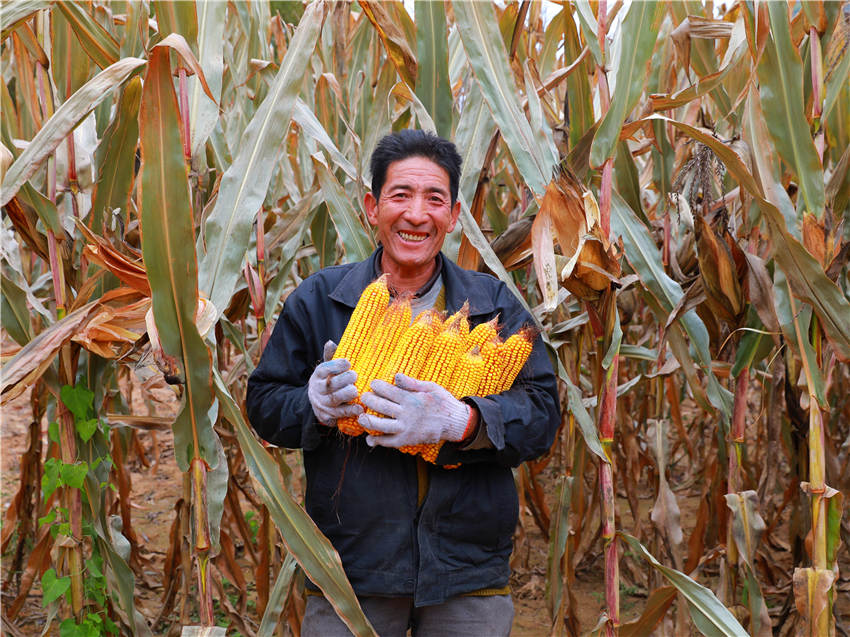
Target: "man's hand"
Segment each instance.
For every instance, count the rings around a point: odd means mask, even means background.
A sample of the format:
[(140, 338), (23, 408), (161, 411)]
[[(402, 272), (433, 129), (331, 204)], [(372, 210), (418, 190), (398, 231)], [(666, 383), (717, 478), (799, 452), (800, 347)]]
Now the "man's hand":
[(357, 397), (358, 393), (354, 384), (357, 377), (356, 372), (350, 369), (350, 362), (344, 358), (331, 360), (336, 348), (336, 343), (329, 341), (325, 344), (323, 354), (324, 362), (316, 367), (308, 382), (308, 397), (315, 415), (320, 423), (327, 426), (334, 426), (337, 419), (348, 416), (356, 417), (363, 412), (363, 408), (357, 404), (346, 404)]
[(371, 447), (377, 445), (396, 448), (409, 445), (436, 443), (440, 441), (459, 441), (469, 434), (467, 427), (470, 421), (471, 409), (469, 405), (455, 398), (445, 389), (436, 383), (417, 380), (397, 373), (395, 386), (377, 379), (371, 383), (371, 392), (364, 393), (361, 397), (362, 405), (388, 417), (365, 414), (359, 415), (358, 422), (368, 430), (381, 432), (386, 435), (367, 436), (366, 441)]

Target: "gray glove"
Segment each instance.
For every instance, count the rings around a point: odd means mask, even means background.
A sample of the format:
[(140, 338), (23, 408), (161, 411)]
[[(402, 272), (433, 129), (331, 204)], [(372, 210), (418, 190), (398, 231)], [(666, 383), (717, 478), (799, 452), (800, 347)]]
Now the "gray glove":
[(368, 430), (381, 432), (386, 435), (367, 436), (366, 441), (370, 446), (378, 445), (396, 448), (409, 445), (432, 444), (441, 441), (461, 441), (469, 434), (467, 430), (471, 412), (470, 406), (454, 397), (445, 389), (436, 383), (417, 380), (397, 373), (394, 385), (379, 380), (371, 381), (371, 392), (365, 392), (360, 398), (364, 406), (386, 416), (382, 417), (363, 413), (357, 421)]
[(314, 413), (321, 424), (328, 426), (335, 426), (337, 419), (348, 416), (356, 417), (363, 412), (363, 408), (357, 404), (347, 404), (359, 395), (354, 383), (357, 377), (356, 371), (350, 369), (350, 362), (344, 358), (331, 360), (336, 348), (336, 343), (329, 341), (325, 344), (323, 354), (324, 362), (316, 367), (308, 382), (308, 397)]

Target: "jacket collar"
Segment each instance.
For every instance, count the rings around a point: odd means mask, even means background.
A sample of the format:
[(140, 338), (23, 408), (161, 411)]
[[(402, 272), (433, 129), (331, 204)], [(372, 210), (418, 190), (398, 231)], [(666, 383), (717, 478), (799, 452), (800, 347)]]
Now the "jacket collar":
[[(464, 270), (443, 255), (443, 264), (442, 275), (445, 288), (446, 311), (451, 314), (458, 310), (468, 299), (470, 307), (470, 316), (491, 315), (495, 310), (493, 300), (487, 292), (488, 286), (481, 286), (480, 273)], [(363, 291), (374, 279), (374, 272), (381, 270), (377, 261), (380, 252), (377, 250), (366, 260), (353, 264), (329, 296), (334, 300), (354, 308)]]

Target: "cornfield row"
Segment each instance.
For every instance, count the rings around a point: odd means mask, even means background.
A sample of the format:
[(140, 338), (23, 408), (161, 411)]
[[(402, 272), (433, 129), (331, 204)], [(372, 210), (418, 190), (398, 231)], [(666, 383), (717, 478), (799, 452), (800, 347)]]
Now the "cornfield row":
[[(246, 384), (286, 294), (318, 267), (367, 258), (375, 244), (360, 203), (368, 187), (368, 159), (378, 139), (391, 130), (417, 126), (452, 138), (464, 155), (461, 223), (444, 250), (463, 267), (486, 269), (505, 281), (533, 311), (561, 378), (564, 420), (552, 452), (515, 470), (525, 521), (517, 530), (514, 564), (521, 567), (532, 533), (548, 542), (544, 591), (553, 635), (603, 634), (846, 635), (849, 522), (841, 515), (850, 485), (850, 230), (844, 222), (850, 193), (850, 2), (839, 2), (451, 2), (393, 2), (19, 1), (0, 7), (2, 34), (2, 405), (27, 395), (32, 414), (19, 482), (2, 519), (3, 629), (11, 634), (28, 595), (39, 582), (48, 619), (65, 634), (177, 634), (181, 624), (226, 621), (243, 635), (298, 634), (303, 587), (296, 565), (325, 591), (355, 635), (373, 635), (331, 546), (297, 504), (299, 452), (262, 448), (241, 411)], [(170, 426), (184, 482), (170, 534), (156, 617), (141, 614), (137, 601), (147, 578), (131, 506), (128, 458), (157, 431)], [(604, 610), (597, 625), (580, 625), (574, 586), (587, 570), (604, 571)], [(181, 406), (175, 418), (163, 416), (144, 387), (169, 386)], [(640, 590), (640, 607), (625, 620), (620, 611), (620, 590)], [(133, 387), (149, 402), (148, 414), (133, 411)], [(242, 574), (236, 553), (242, 551), (254, 569)], [(248, 512), (261, 522), (255, 535), (245, 522)]]

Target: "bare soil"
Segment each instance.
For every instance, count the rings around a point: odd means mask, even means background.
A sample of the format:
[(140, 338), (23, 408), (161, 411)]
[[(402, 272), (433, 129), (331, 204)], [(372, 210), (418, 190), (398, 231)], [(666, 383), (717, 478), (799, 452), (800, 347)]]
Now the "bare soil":
[[(158, 615), (162, 606), (163, 570), (176, 504), (183, 494), (183, 478), (175, 462), (170, 430), (155, 433), (143, 432), (138, 434), (147, 464), (143, 463), (137, 453), (129, 455), (128, 462), (132, 479), (132, 522), (146, 558), (136, 581), (137, 603), (142, 613), (149, 618)], [(548, 545), (534, 521), (530, 508), (522, 511), (522, 526), (517, 535), (511, 583), (516, 612), (512, 634), (517, 637), (536, 637), (548, 635), (550, 631), (550, 615), (547, 607), (545, 585)], [(19, 487), (20, 459), (28, 445), (27, 434), (30, 417), (29, 395), (25, 394), (2, 409), (2, 425), (0, 429), (0, 495), (4, 514)], [(579, 567), (572, 589), (582, 634), (596, 626), (604, 605), (603, 563), (597, 547)], [(3, 634), (39, 635), (47, 616), (41, 604), (41, 591), (37, 581), (14, 622), (19, 632), (8, 632), (4, 629)], [(639, 586), (629, 586), (629, 573), (623, 573), (625, 585), (621, 587), (621, 621), (625, 623), (638, 617), (646, 604), (646, 590)], [(682, 510), (682, 525), (687, 539), (696, 519), (697, 496), (682, 492), (676, 495)], [(239, 563), (249, 583), (250, 595), (255, 598), (254, 564), (246, 557), (244, 547), (236, 546)], [(548, 467), (540, 476), (547, 504), (553, 512), (555, 507), (554, 474)], [(154, 634), (179, 634), (179, 614), (176, 608), (166, 619), (155, 627)], [(635, 534), (635, 523), (630, 514), (627, 500), (618, 500), (620, 515), (617, 526)], [(172, 414), (176, 406), (164, 387), (155, 406), (157, 415)], [(836, 610), (840, 622), (850, 622), (850, 595), (839, 593)], [(653, 501), (648, 497), (639, 501), (640, 522), (646, 526), (652, 524), (649, 516)], [(18, 590), (14, 575), (10, 584), (2, 592), (2, 607), (7, 608)], [(2, 580), (7, 581), (11, 556), (9, 550), (2, 558)], [(145, 413), (149, 409), (137, 391), (134, 402), (135, 413)], [(248, 620), (256, 627), (259, 620), (254, 606), (249, 602)], [(251, 508), (243, 501), (243, 511)], [(227, 634), (238, 634), (232, 628)]]

